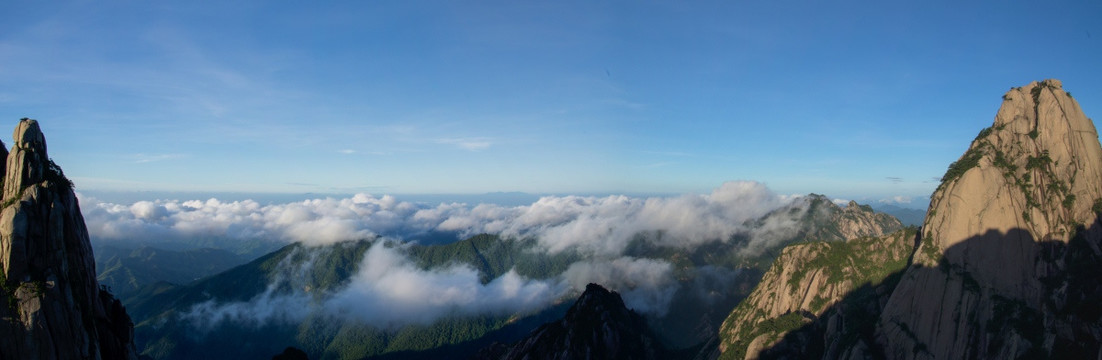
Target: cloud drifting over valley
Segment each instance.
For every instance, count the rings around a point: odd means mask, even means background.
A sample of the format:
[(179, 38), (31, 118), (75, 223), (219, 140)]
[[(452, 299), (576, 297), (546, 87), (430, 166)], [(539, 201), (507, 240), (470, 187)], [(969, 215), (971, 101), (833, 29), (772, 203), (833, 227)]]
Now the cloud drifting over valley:
[[(323, 309), (334, 315), (357, 318), (365, 322), (391, 328), (411, 323), (426, 324), (445, 316), (457, 315), (528, 312), (541, 309), (594, 281), (621, 292), (628, 306), (647, 313), (663, 315), (680, 284), (669, 261), (629, 257), (624, 250), (641, 234), (659, 245), (688, 250), (709, 241), (726, 240), (738, 233), (755, 234), (746, 249), (763, 247), (759, 242), (782, 230), (786, 224), (764, 223), (751, 228), (745, 224), (791, 202), (793, 197), (776, 195), (760, 182), (728, 182), (706, 194), (643, 198), (623, 196), (592, 197), (578, 196), (547, 196), (525, 206), (449, 203), (431, 205), (401, 201), (392, 196), (377, 197), (365, 194), (339, 199), (329, 198), (266, 206), (252, 200), (225, 202), (216, 199), (180, 201), (176, 200), (142, 201), (127, 205), (109, 203), (86, 197), (81, 198), (88, 229), (95, 242), (140, 241), (156, 246), (157, 241), (193, 238), (215, 238), (224, 241), (269, 241), (276, 244), (298, 242), (306, 245), (302, 251), (326, 251), (327, 246), (354, 239), (380, 239), (365, 254), (349, 284), (320, 300), (276, 291), (284, 280), (273, 281), (268, 291), (246, 302), (221, 303), (213, 300), (194, 306), (187, 315), (204, 328), (226, 320), (256, 325), (274, 319), (299, 319), (308, 311)], [(483, 232), (509, 237), (536, 239), (537, 249), (552, 254), (569, 251), (585, 255), (561, 274), (550, 279), (527, 279), (512, 270), (483, 284), (476, 269), (462, 263), (427, 269), (421, 268), (402, 251), (408, 240), (442, 232), (462, 238)], [(303, 269), (284, 270), (290, 274)]]

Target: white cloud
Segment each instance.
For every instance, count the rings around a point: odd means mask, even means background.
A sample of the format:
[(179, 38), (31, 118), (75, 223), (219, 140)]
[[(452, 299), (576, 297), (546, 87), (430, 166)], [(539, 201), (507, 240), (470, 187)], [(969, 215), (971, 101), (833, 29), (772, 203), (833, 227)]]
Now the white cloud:
[[(707, 242), (743, 234), (750, 238), (741, 252), (754, 255), (794, 235), (808, 208), (805, 198), (775, 195), (759, 182), (728, 182), (707, 194), (641, 198), (622, 196), (546, 196), (527, 206), (447, 203), (430, 205), (399, 201), (396, 197), (362, 194), (340, 199), (328, 198), (281, 204), (262, 205), (252, 200), (225, 202), (216, 199), (143, 201), (124, 206), (80, 196), (90, 233), (96, 241), (206, 237), (233, 239), (270, 239), (274, 241), (303, 243), (309, 259), (345, 240), (376, 238), (346, 287), (324, 294), (308, 294), (303, 284), (294, 283), (312, 264), (312, 260), (296, 266), (282, 265), (284, 275), (276, 278), (265, 292), (246, 302), (207, 301), (193, 307), (183, 315), (201, 330), (228, 321), (249, 325), (300, 319), (307, 313), (321, 311), (339, 318), (355, 318), (376, 326), (392, 328), (413, 323), (427, 324), (450, 315), (521, 313), (540, 310), (557, 300), (577, 295), (591, 281), (620, 292), (630, 308), (661, 316), (680, 287), (669, 261), (624, 256), (626, 246), (641, 233), (657, 244), (688, 250)], [(562, 274), (550, 279), (527, 279), (511, 270), (484, 285), (476, 269), (459, 263), (424, 270), (406, 256), (403, 240), (434, 231), (449, 231), (463, 237), (479, 233), (500, 234), (507, 237), (531, 237), (537, 240), (537, 252), (579, 251), (586, 259), (570, 265)]]
[(894, 197), (882, 199), (879, 200), (880, 203), (891, 204), (908, 204), (912, 202), (914, 198), (907, 196), (894, 196)]
[(660, 316), (665, 315), (671, 300), (679, 285), (673, 275), (671, 264), (661, 260), (622, 257), (611, 260), (592, 260), (576, 262), (563, 273), (562, 279), (574, 289), (584, 289), (588, 283), (596, 283), (621, 293), (628, 308)]
[[(465, 264), (453, 264), (439, 268), (421, 269), (404, 252), (400, 244), (383, 240), (372, 245), (366, 252), (355, 275), (351, 277), (348, 285), (330, 293), (312, 294), (300, 275), (308, 271), (323, 252), (332, 251), (333, 247), (301, 247), (278, 265), (275, 277), (264, 292), (247, 301), (221, 302), (213, 299), (194, 305), (181, 314), (180, 318), (204, 333), (225, 322), (254, 327), (273, 322), (293, 323), (309, 315), (331, 316), (337, 321), (352, 319), (380, 328), (395, 329), (412, 324), (426, 325), (445, 317), (455, 316), (521, 314), (542, 310), (561, 299), (576, 296), (590, 283), (597, 283), (621, 293), (627, 306), (641, 312), (664, 315), (679, 285), (672, 273), (672, 265), (666, 261), (625, 257), (602, 261), (593, 260), (574, 263), (562, 275), (548, 279), (527, 279), (510, 270), (485, 284), (481, 283), (478, 271)], [(295, 266), (289, 263), (292, 258), (306, 258)]]
[(136, 154), (132, 156), (135, 160), (134, 163), (148, 163), (176, 159), (185, 157), (185, 154)]
[(489, 148), (492, 144), (491, 140), (487, 138), (476, 137), (474, 138), (445, 138), (436, 140), (436, 143), (453, 145), (465, 150), (472, 151), (477, 151)]
[(185, 239), (191, 237), (212, 237), (243, 240), (253, 239), (321, 245), (347, 240), (370, 238), (379, 235), (407, 239), (433, 231), (455, 232), (462, 237), (483, 233), (520, 237), (536, 237), (543, 248), (555, 252), (572, 249), (595, 254), (618, 255), (636, 234), (662, 231), (661, 244), (681, 248), (688, 248), (712, 240), (725, 240), (737, 232), (746, 230), (743, 224), (785, 204), (790, 201), (772, 193), (762, 184), (754, 182), (727, 182), (709, 194), (643, 198), (620, 196), (596, 197), (570, 196), (546, 196), (527, 206), (474, 205), (447, 203), (432, 206), (400, 201), (389, 195), (378, 197), (362, 194), (340, 199), (329, 198), (282, 204), (263, 205), (251, 200), (224, 202), (217, 199), (181, 201), (177, 200), (142, 201), (129, 206), (102, 202), (82, 196), (81, 200), (90, 234), (95, 241), (173, 239)]
[(371, 247), (364, 256), (358, 272), (351, 279), (351, 285), (326, 301), (326, 308), (342, 317), (350, 316), (380, 327), (394, 328), (412, 323), (428, 324), (444, 316), (457, 315), (522, 313), (542, 309), (563, 295), (565, 288), (556, 281), (525, 279), (512, 270), (486, 284), (480, 283), (478, 271), (466, 265), (453, 265), (443, 268), (425, 270), (417, 267), (411, 260), (394, 248), (379, 242)]

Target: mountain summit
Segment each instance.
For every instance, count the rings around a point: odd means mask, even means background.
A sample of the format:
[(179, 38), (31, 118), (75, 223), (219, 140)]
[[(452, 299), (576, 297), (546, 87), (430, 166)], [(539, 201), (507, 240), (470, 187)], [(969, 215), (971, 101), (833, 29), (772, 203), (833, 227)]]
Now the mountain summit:
[[(951, 164), (934, 194), (921, 230), (907, 242), (895, 237), (847, 243), (846, 247), (807, 244), (789, 247), (748, 299), (733, 312), (721, 335), (723, 358), (791, 357), (798, 358), (986, 359), (991, 358), (1102, 358), (1102, 252), (1102, 148), (1094, 125), (1058, 80), (1045, 80), (1009, 90), (992, 126), (982, 130), (959, 160)], [(810, 287), (800, 279), (816, 277), (820, 284)], [(835, 293), (813, 298), (822, 289), (833, 289)], [(889, 256), (906, 250), (907, 257)], [(849, 289), (840, 297), (838, 288)]]
[(666, 357), (664, 351), (656, 338), (652, 336), (644, 318), (626, 307), (619, 293), (610, 291), (599, 285), (591, 283), (561, 320), (546, 324), (535, 330), (526, 338), (507, 349), (488, 350), (475, 358), (488, 359), (658, 359)]
[(6, 166), (0, 165), (0, 172), (4, 172), (2, 206), (0, 213), (0, 291), (6, 301), (0, 305), (0, 359), (136, 359), (132, 324), (121, 303), (97, 284), (93, 256), (86, 227), (71, 183), (48, 157), (45, 138), (35, 120), (22, 119), (14, 131), (14, 144), (9, 155), (0, 143), (0, 155), (7, 158)]
[(951, 165), (938, 189), (934, 192), (915, 259), (891, 297), (880, 320), (881, 340), (887, 354), (910, 358), (1014, 358), (1036, 355), (1098, 358), (1102, 331), (1098, 308), (1102, 287), (1099, 282), (1102, 235), (1098, 216), (1102, 208), (1102, 150), (1095, 127), (1058, 80), (1045, 80), (1009, 90), (991, 128), (983, 129), (964, 155)]

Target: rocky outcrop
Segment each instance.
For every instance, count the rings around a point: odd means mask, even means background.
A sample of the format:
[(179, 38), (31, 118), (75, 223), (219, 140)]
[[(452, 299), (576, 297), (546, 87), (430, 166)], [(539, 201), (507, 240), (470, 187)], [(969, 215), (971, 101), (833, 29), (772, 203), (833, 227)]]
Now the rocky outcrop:
[(900, 230), (904, 227), (899, 220), (887, 214), (874, 211), (870, 206), (850, 201), (845, 207), (839, 206), (826, 196), (812, 193), (747, 224), (751, 234), (745, 244), (740, 244), (744, 256), (756, 257), (766, 261), (762, 266), (763, 270), (772, 262), (777, 250), (789, 244), (808, 241), (840, 241), (867, 236), (880, 236)]
[[(855, 284), (844, 275), (821, 281), (787, 274), (837, 272), (881, 260), (849, 261), (871, 249), (851, 249), (836, 255), (814, 251), (808, 244), (788, 247), (771, 272), (746, 302), (738, 307), (724, 327), (724, 357), (947, 359), (1072, 358), (1102, 358), (1102, 240), (1102, 150), (1095, 127), (1057, 80), (1048, 80), (1009, 90), (991, 128), (983, 129), (962, 157), (951, 165), (931, 198), (931, 204), (907, 265), (900, 271), (885, 275), (883, 282), (846, 291)], [(825, 258), (847, 259), (841, 266), (822, 268), (816, 264)], [(900, 244), (881, 249), (889, 259), (898, 259)], [(818, 296), (833, 304), (824, 311), (807, 299)]]
[(95, 278), (95, 265), (87, 231), (72, 184), (48, 157), (45, 139), (35, 120), (22, 119), (13, 134), (15, 141), (7, 158), (4, 174), (2, 206), (0, 213), (0, 263), (2, 291), (5, 301), (0, 306), (0, 359), (137, 359), (132, 339), (133, 326), (121, 303), (99, 286)]
[[(879, 323), (879, 341), (889, 358), (1016, 358), (1025, 356), (1101, 358), (1102, 326), (1097, 309), (1102, 289), (1096, 277), (1100, 274), (1102, 233), (1098, 216), (1102, 208), (1102, 151), (1094, 125), (1057, 80), (1045, 80), (1009, 90), (991, 128), (983, 129), (960, 160), (952, 164), (933, 195), (915, 260), (890, 298)], [(1083, 301), (1093, 310), (1084, 310)]]
[(546, 324), (533, 331), (528, 337), (510, 347), (497, 345), (484, 350), (475, 358), (486, 359), (665, 359), (665, 353), (658, 341), (652, 336), (644, 318), (625, 306), (619, 294), (608, 290), (596, 284), (589, 284), (584, 292), (561, 320)]
[(833, 324), (832, 331), (826, 336), (802, 339), (796, 347), (790, 339), (782, 351), (796, 359), (826, 351), (828, 347), (839, 349), (853, 344), (833, 344), (843, 338), (842, 333), (857, 333), (856, 322), (843, 308), (859, 307), (862, 314), (878, 314), (881, 302), (858, 303), (852, 300), (844, 304), (842, 300), (859, 288), (866, 288), (873, 293), (889, 291), (895, 282), (889, 276), (904, 269), (914, 248), (916, 231), (910, 229), (879, 237), (861, 237), (842, 242), (818, 242), (793, 245), (785, 248), (753, 292), (737, 306), (724, 323), (720, 333), (722, 357), (729, 359), (755, 359), (762, 350), (774, 348), (774, 353), (782, 352), (777, 343), (802, 327), (814, 327), (816, 323)]

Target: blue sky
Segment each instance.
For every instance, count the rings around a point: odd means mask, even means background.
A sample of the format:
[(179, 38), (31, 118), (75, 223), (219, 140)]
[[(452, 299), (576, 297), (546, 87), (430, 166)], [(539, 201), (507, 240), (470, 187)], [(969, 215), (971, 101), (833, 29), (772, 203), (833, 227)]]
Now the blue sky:
[(444, 2), (380, 1), (321, 5), (284, 2), (16, 2), (0, 3), (0, 118), (12, 126), (23, 116), (40, 120), (53, 156), (81, 190), (318, 193), (476, 193), (502, 191), (541, 193), (705, 193), (729, 180), (759, 180), (778, 193), (825, 193), (834, 197), (869, 199), (929, 196), (949, 163), (957, 159), (980, 129), (990, 125), (1006, 89), (1046, 78), (1060, 78), (1090, 117), (1101, 113), (1102, 2), (962, 4), (954, 3), (735, 1), (710, 2), (512, 1)]

